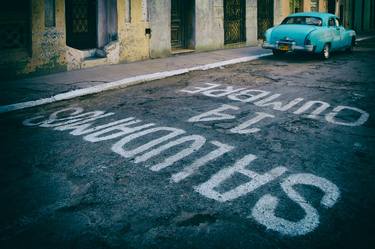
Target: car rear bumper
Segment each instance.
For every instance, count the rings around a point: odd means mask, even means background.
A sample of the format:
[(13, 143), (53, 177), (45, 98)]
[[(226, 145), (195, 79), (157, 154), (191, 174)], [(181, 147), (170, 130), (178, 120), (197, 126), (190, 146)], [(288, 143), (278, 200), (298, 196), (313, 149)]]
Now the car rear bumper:
[[(314, 52), (314, 47), (313, 45), (309, 45), (299, 46), (294, 43), (284, 43), (276, 42), (276, 44), (271, 44), (267, 42), (264, 42), (262, 46), (265, 49), (274, 49), (287, 52), (295, 52), (293, 51), (300, 52)], [(288, 50), (284, 50), (280, 49), (282, 45), (286, 45), (288, 46)]]

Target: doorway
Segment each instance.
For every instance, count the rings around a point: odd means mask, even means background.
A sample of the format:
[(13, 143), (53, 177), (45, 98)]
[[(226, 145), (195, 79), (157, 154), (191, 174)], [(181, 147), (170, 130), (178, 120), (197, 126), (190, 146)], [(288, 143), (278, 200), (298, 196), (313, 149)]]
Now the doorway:
[(246, 31), (245, 27), (246, 13), (246, 5), (245, 0), (224, 0), (224, 44), (229, 44), (242, 42), (246, 41)]
[(172, 0), (171, 3), (171, 46), (172, 50), (181, 49), (189, 49), (187, 48), (194, 49), (194, 33), (195, 11), (195, 0)]
[(274, 0), (258, 0), (257, 3), (258, 5), (257, 9), (258, 35), (258, 39), (263, 39), (264, 34), (266, 30), (272, 27), (274, 22)]
[(97, 44), (97, 4), (97, 0), (66, 0), (66, 25), (67, 41), (67, 45), (79, 49), (85, 49), (96, 48)]
[(328, 13), (335, 14), (336, 10), (336, 0), (329, 0), (328, 3)]
[(0, 52), (5, 50), (9, 50), (28, 53), (30, 49), (31, 41), (31, 30), (30, 1), (26, 0), (15, 0), (11, 1), (4, 1), (0, 9)]
[(111, 41), (117, 40), (117, 5), (116, 0), (66, 0), (66, 35), (67, 33), (66, 42), (68, 46), (78, 49), (85, 49), (102, 48)]

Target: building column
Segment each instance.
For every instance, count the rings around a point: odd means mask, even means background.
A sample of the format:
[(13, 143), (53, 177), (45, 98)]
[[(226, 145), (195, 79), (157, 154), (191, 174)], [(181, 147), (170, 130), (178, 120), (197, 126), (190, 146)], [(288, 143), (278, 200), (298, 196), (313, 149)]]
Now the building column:
[(49, 72), (66, 70), (65, 47), (65, 0), (56, 0), (54, 12), (55, 18), (55, 25), (47, 27), (45, 21), (45, 0), (32, 0), (31, 4), (31, 59), (23, 73), (30, 73), (39, 70)]
[(224, 0), (195, 0), (195, 49), (198, 51), (206, 51), (215, 49), (219, 49), (224, 47)]
[(171, 0), (149, 0), (148, 4), (150, 25), (151, 30), (150, 47), (150, 54), (151, 58), (165, 57), (171, 54)]
[(275, 0), (274, 5), (274, 25), (279, 25), (290, 13), (291, 15), (290, 4), (290, 0)]
[(257, 43), (257, 35), (258, 37), (257, 30), (257, 0), (246, 0), (246, 25), (245, 23), (246, 29), (246, 45), (256, 45)]

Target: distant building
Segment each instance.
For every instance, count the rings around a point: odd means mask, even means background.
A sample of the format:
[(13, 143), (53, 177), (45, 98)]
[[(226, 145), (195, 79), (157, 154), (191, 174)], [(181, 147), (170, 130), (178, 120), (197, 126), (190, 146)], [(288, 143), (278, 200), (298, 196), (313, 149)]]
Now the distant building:
[(327, 12), (335, 14), (340, 17), (344, 26), (355, 30), (360, 33), (362, 32), (375, 31), (375, 0), (290, 0), (289, 3), (290, 12), (314, 11)]
[(340, 15), (346, 26), (353, 27), (358, 31), (366, 31), (374, 29), (374, 0), (230, 0), (13, 0), (4, 2), (0, 10), (0, 76), (10, 76), (34, 73), (46, 73), (92, 67), (97, 65), (114, 64), (168, 56), (172, 54), (195, 51), (202, 51), (256, 45), (268, 28), (281, 22), (288, 14), (301, 11), (328, 11)]
[(375, 30), (375, 0), (338, 0), (335, 7), (335, 11), (338, 16), (342, 19), (344, 26), (352, 28), (358, 32), (367, 32)]

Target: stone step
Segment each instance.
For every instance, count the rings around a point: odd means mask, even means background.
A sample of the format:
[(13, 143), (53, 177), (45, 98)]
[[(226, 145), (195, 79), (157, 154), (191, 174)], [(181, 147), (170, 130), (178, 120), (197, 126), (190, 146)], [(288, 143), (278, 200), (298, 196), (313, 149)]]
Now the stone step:
[(192, 53), (196, 51), (193, 49), (172, 49), (172, 54), (175, 55), (181, 54)]
[(82, 55), (84, 59), (95, 56), (96, 52), (96, 51), (95, 47), (94, 49), (81, 50)]
[(106, 65), (107, 63), (107, 58), (91, 57), (89, 57), (84, 60), (81, 65), (81, 68), (89, 68), (102, 65)]

